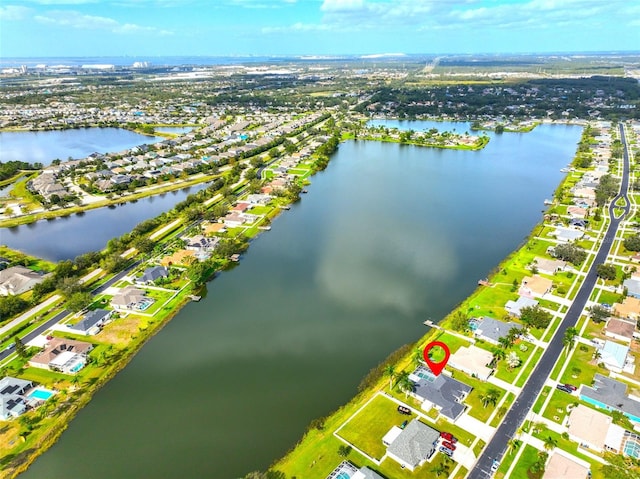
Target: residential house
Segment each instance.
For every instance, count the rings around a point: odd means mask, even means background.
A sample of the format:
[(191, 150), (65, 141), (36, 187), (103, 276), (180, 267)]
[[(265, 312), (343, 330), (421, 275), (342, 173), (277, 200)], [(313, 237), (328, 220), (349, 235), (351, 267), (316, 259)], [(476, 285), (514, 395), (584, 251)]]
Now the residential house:
[(587, 213), (587, 209), (579, 206), (570, 206), (567, 208), (567, 212), (571, 217), (575, 218), (579, 218), (581, 219), (586, 217)]
[(640, 278), (632, 277), (633, 278), (626, 279), (623, 283), (623, 287), (626, 288), (628, 296), (635, 298), (640, 298)]
[(623, 320), (616, 318), (610, 318), (607, 323), (604, 329), (605, 335), (624, 342), (630, 343), (634, 335), (636, 328), (636, 323)]
[(567, 263), (561, 260), (554, 260), (538, 257), (536, 257), (533, 262), (533, 264), (539, 273), (551, 275), (554, 275), (556, 272), (565, 270)]
[(526, 277), (522, 280), (522, 284), (518, 293), (519, 295), (531, 298), (539, 298), (550, 292), (552, 288), (553, 281), (534, 274), (532, 277)]
[(587, 479), (590, 475), (590, 470), (589, 463), (571, 456), (572, 458), (567, 457), (557, 450), (551, 454), (545, 467), (542, 479)]
[(250, 203), (246, 202), (240, 202), (233, 206), (231, 210), (235, 212), (241, 213), (245, 211), (250, 207)]
[(623, 303), (614, 303), (613, 308), (614, 314), (622, 318), (630, 319), (636, 321), (640, 318), (640, 300), (635, 297), (628, 296), (624, 298)]
[(174, 265), (184, 265), (189, 264), (195, 260), (195, 252), (192, 250), (178, 250), (170, 255), (165, 257), (161, 259), (161, 265), (168, 267)]
[(464, 399), (473, 388), (444, 374), (434, 376), (431, 371), (423, 366), (419, 366), (409, 377), (415, 386), (414, 389), (410, 394), (422, 402), (421, 408), (428, 411), (434, 406), (441, 414), (453, 421), (454, 421), (463, 413), (466, 407), (463, 403)]
[(247, 198), (246, 200), (252, 205), (265, 205), (269, 203), (272, 197), (270, 195), (264, 194), (250, 194)]
[(18, 417), (28, 410), (29, 401), (27, 396), (28, 392), (34, 387), (34, 383), (30, 381), (7, 376), (0, 380), (0, 419), (7, 420)]
[(31, 289), (37, 284), (42, 282), (46, 276), (27, 268), (23, 266), (14, 266), (0, 271), (0, 295), (8, 296), (9, 295), (19, 295)]
[(599, 361), (604, 364), (611, 371), (619, 373), (629, 368), (628, 362), (631, 366), (633, 366), (633, 356), (629, 362), (627, 358), (629, 351), (629, 346), (626, 346), (607, 340), (604, 345), (600, 350), (601, 357)]
[(231, 228), (241, 226), (247, 220), (244, 216), (236, 212), (233, 212), (226, 215), (223, 220), (226, 226)]
[(504, 322), (488, 317), (483, 317), (477, 321), (477, 326), (474, 335), (479, 338), (483, 339), (497, 345), (499, 342), (499, 338), (506, 337), (512, 328), (516, 328), (522, 330), (522, 326), (514, 322)]
[(493, 355), (489, 351), (479, 348), (473, 345), (461, 347), (451, 355), (447, 364), (451, 367), (462, 371), (483, 381), (487, 381), (490, 376), (493, 372), (493, 369), (487, 366), (493, 360)]
[(584, 231), (576, 229), (563, 227), (557, 227), (550, 235), (555, 237), (558, 241), (565, 242), (572, 242), (578, 240), (584, 236)]
[(95, 347), (92, 344), (79, 341), (61, 338), (52, 338), (44, 349), (29, 360), (30, 366), (62, 372), (68, 374), (75, 374), (85, 366), (88, 353)]
[(209, 252), (214, 250), (221, 238), (217, 237), (206, 237), (202, 235), (197, 235), (186, 239), (187, 244), (186, 244), (185, 248), (192, 251), (199, 252), (205, 251)]
[(610, 450), (618, 452), (621, 442), (620, 437), (620, 429), (624, 433), (624, 429), (619, 426), (612, 424), (612, 418), (604, 414), (586, 406), (580, 404), (571, 410), (568, 419), (568, 432), (570, 439), (578, 443), (581, 447), (593, 450), (600, 453), (606, 450)]
[(225, 230), (225, 225), (222, 223), (203, 223), (201, 225), (203, 229), (204, 234), (207, 235), (213, 235), (220, 232), (224, 232)]
[(627, 388), (626, 384), (596, 373), (593, 388), (582, 384), (579, 395), (580, 399), (594, 405), (599, 408), (605, 409), (609, 411), (616, 410), (621, 412), (632, 421), (640, 424), (640, 401), (626, 394)]
[(520, 317), (522, 309), (526, 307), (533, 307), (539, 304), (537, 300), (527, 297), (523, 296), (519, 296), (516, 301), (511, 300), (507, 301), (504, 307), (507, 312), (512, 315), (516, 317)]
[(99, 333), (103, 325), (109, 321), (114, 311), (101, 309), (96, 309), (88, 312), (80, 321), (73, 325), (68, 326), (74, 333), (88, 335), (93, 335)]
[(154, 284), (156, 280), (162, 278), (166, 278), (168, 275), (168, 271), (166, 267), (162, 266), (155, 266), (146, 268), (141, 277), (135, 279), (136, 284), (145, 285)]
[(120, 290), (120, 292), (112, 297), (111, 302), (112, 307), (117, 310), (144, 310), (154, 301), (146, 296), (146, 292), (133, 286), (128, 286)]
[(402, 431), (387, 449), (387, 456), (391, 458), (407, 469), (413, 471), (418, 467), (422, 465), (432, 456), (435, 451), (436, 444), (440, 436), (438, 431), (423, 423), (417, 419), (413, 419)]

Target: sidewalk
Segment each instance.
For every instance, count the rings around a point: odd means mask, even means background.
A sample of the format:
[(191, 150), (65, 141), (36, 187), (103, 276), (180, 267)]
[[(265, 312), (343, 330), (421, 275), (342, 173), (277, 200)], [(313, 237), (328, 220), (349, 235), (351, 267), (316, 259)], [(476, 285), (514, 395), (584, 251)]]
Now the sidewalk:
[(32, 308), (19, 316), (10, 322), (0, 328), (0, 336), (14, 328), (19, 325), (25, 321), (30, 317), (46, 309), (54, 303), (63, 298), (60, 295), (56, 294), (45, 301)]

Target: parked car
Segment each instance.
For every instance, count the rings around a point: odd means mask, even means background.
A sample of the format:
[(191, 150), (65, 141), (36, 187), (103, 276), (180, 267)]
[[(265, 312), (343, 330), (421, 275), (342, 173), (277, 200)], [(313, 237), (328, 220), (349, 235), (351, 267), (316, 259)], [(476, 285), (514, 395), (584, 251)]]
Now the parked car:
[(443, 431), (443, 432), (440, 433), (440, 437), (447, 441), (452, 442), (450, 443), (455, 443), (458, 441), (457, 440), (451, 433)]
[(499, 466), (499, 462), (498, 460), (494, 460), (491, 467), (491, 472), (495, 473), (498, 470)]
[(453, 451), (446, 448), (442, 446), (439, 449), (439, 451), (445, 454), (450, 457), (453, 455)]
[(563, 384), (559, 384), (555, 387), (560, 390), (569, 393), (570, 395), (573, 391), (572, 389), (568, 387)]
[(442, 443), (442, 447), (443, 446), (450, 450), (455, 451), (456, 447), (455, 445), (450, 442), (446, 441), (443, 441)]
[(409, 415), (411, 414), (411, 410), (407, 407), (400, 405), (398, 405), (397, 410), (398, 412), (402, 414)]
[(400, 426), (401, 429), (403, 429), (407, 426), (408, 422), (406, 419)]
[(571, 384), (567, 383), (565, 383), (564, 386), (572, 390), (573, 391), (577, 391), (578, 388), (575, 386)]

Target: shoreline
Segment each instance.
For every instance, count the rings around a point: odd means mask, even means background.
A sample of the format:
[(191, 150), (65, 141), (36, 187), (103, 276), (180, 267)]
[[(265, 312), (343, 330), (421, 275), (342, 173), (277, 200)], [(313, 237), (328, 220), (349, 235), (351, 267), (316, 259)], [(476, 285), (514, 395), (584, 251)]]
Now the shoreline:
[[(142, 331), (143, 337), (130, 348), (126, 346), (122, 349), (123, 355), (117, 358), (114, 365), (106, 371), (94, 385), (88, 386), (78, 401), (71, 404), (69, 410), (56, 418), (56, 426), (34, 444), (38, 447), (27, 449), (33, 453), (6, 477), (13, 477), (27, 469), (32, 462), (54, 444), (76, 415), (92, 398), (94, 394), (128, 364), (146, 342), (156, 334), (188, 304), (190, 288), (186, 288), (176, 296), (179, 301), (172, 305), (169, 314), (156, 323), (150, 322), (145, 330), (149, 330), (146, 334)], [(381, 378), (375, 382), (374, 388), (370, 387), (360, 392), (347, 403), (328, 415), (325, 421), (330, 422), (355, 403), (362, 402), (372, 390), (377, 391), (386, 384), (386, 379)], [(438, 323), (443, 324), (468, 301), (480, 292), (482, 287), (477, 287), (474, 291)], [(289, 457), (314, 430), (306, 433), (287, 455), (273, 463), (280, 464)], [(498, 273), (501, 266), (509, 261), (524, 245), (519, 245), (503, 260), (496, 266), (494, 275)], [(420, 342), (439, 333), (439, 329), (436, 328), (432, 328), (416, 342)], [(399, 363), (407, 363), (411, 361), (408, 354)], [(532, 229), (525, 243), (533, 232), (540, 226), (539, 222)], [(273, 217), (277, 216), (283, 211), (279, 207)], [(313, 165), (317, 163), (319, 158), (315, 157)], [(567, 177), (559, 184), (561, 187)], [(313, 170), (312, 176), (319, 170)]]

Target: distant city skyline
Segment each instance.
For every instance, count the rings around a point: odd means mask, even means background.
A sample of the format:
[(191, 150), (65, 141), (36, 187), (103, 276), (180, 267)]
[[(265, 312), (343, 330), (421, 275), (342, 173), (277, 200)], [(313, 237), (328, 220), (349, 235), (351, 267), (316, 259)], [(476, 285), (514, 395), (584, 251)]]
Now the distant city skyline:
[(211, 0), (7, 0), (0, 9), (0, 57), (96, 56), (133, 56), (328, 55), (399, 53), (517, 53), (629, 51), (640, 49), (640, 3), (617, 0), (606, 2), (599, 0)]

